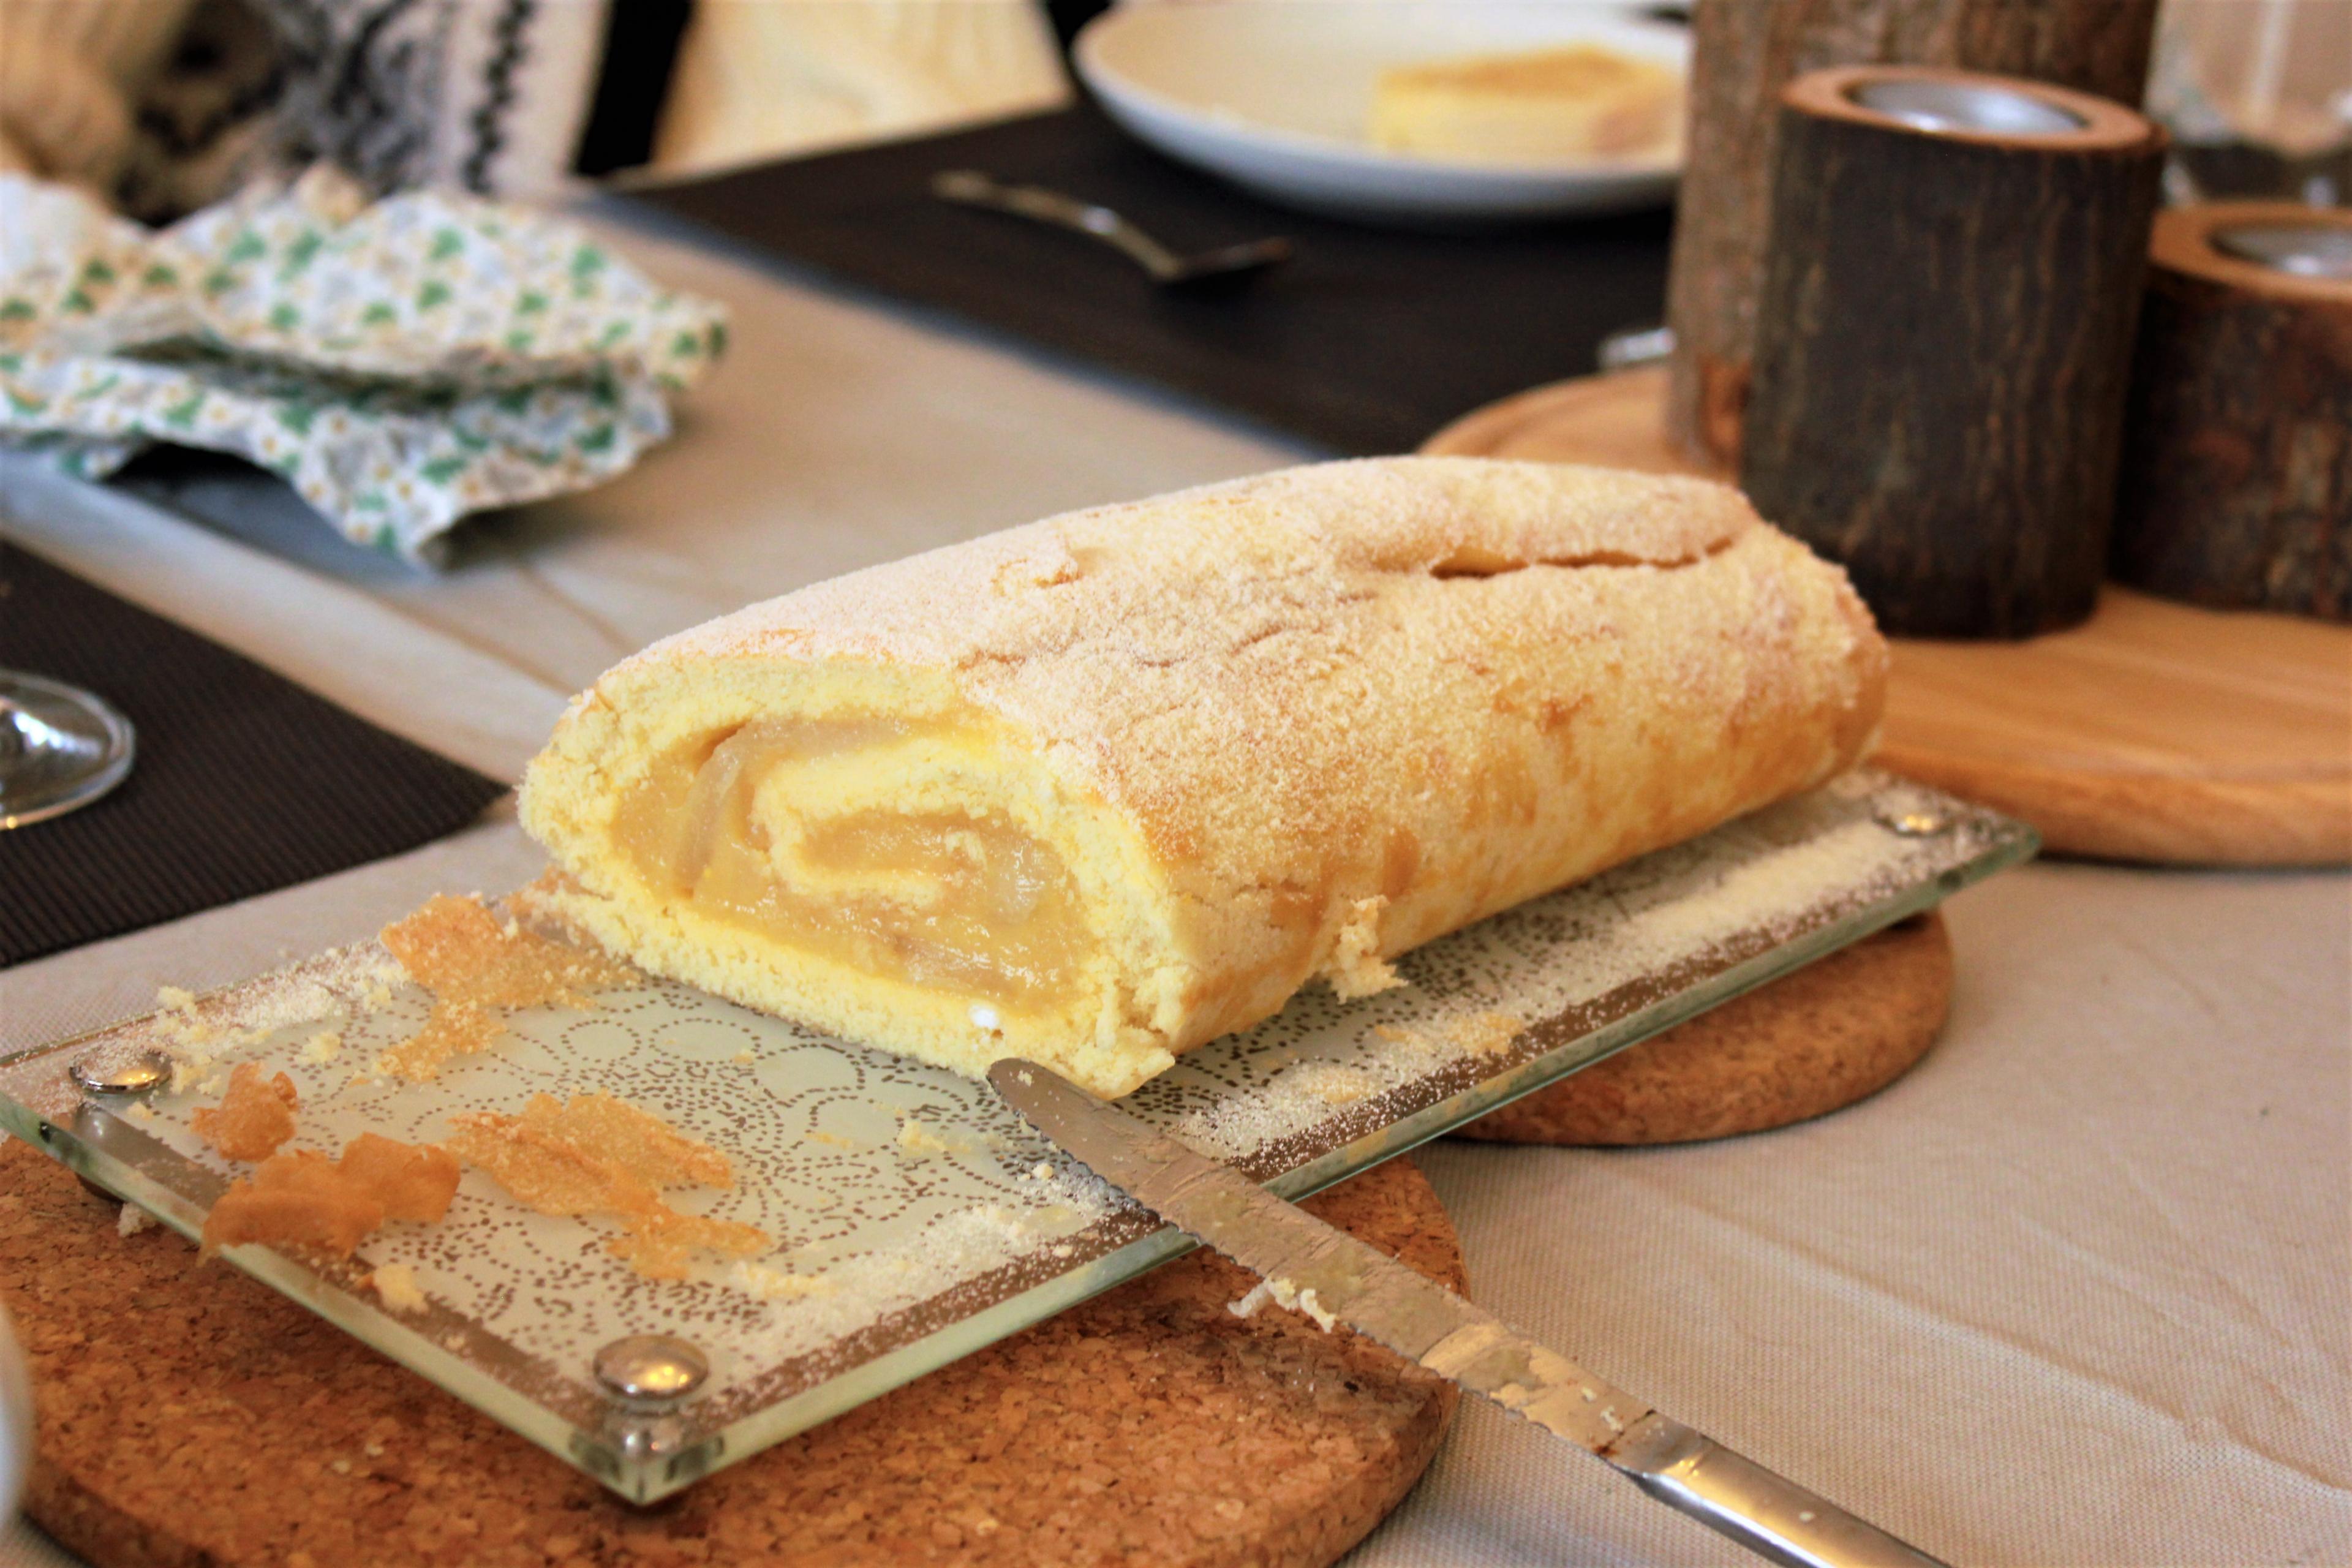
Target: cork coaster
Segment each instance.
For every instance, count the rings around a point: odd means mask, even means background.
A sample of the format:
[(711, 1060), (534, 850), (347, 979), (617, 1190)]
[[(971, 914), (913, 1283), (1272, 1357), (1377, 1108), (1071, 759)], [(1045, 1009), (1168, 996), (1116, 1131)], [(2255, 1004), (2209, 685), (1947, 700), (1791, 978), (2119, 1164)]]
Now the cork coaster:
[[(1255, 1278), (1208, 1253), (1195, 1253), (720, 1472), (658, 1507), (640, 1510), (238, 1272), (197, 1263), (192, 1247), (161, 1228), (119, 1238), (115, 1210), (34, 1149), (0, 1138), (0, 1299), (15, 1317), (33, 1369), (39, 1427), (26, 1514), (99, 1568), (365, 1568), (432, 1563), (497, 1568), (953, 1563), (1322, 1565), (1349, 1550), (1402, 1499), (1427, 1465), (1454, 1409), (1454, 1389), (1346, 1330), (1326, 1335), (1299, 1315), (1271, 1309), (1245, 1321), (1226, 1311)], [(1400, 1158), (1308, 1202), (1312, 1210), (1457, 1289), (1465, 1279), (1456, 1237), (1424, 1178)]]
[(1457, 1131), (1457, 1136), (1510, 1142), (1580, 1145), (1656, 1144), (1716, 1138), (1780, 1127), (1841, 1109), (1886, 1086), (1925, 1055), (1947, 1016), (1953, 978), (1952, 945), (1939, 913), (1903, 921), (1510, 1104)]

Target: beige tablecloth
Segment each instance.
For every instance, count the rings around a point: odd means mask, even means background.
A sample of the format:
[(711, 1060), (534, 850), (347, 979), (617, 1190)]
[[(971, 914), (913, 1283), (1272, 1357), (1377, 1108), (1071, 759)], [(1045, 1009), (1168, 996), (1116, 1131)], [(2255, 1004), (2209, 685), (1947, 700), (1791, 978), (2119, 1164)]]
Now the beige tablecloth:
[[(2342, 874), (2190, 874), (2050, 863), (1999, 879), (1950, 906), (1961, 974), (1949, 1031), (1923, 1066), (1874, 1101), (1816, 1124), (1726, 1143), (1646, 1152), (1553, 1151), (1445, 1143), (1419, 1155), (1460, 1227), (1478, 1298), (1671, 1411), (1959, 1564), (2342, 1564), (2352, 1555), (2352, 886)], [(262, 659), (398, 731), (481, 767), (511, 773), (536, 747), (566, 693), (641, 643), (755, 596), (1048, 511), (1275, 466), (1298, 454), (1215, 418), (929, 321), (839, 297), (770, 267), (634, 231), (619, 237), (661, 274), (735, 309), (735, 356), (690, 407), (677, 442), (604, 491), (477, 523), (459, 567), (439, 581), (404, 576), (230, 489), (186, 498), (228, 521), (200, 527), (134, 500), (0, 468), (0, 529)], [(219, 984), (369, 930), (433, 889), (520, 881), (535, 859), (511, 826), (487, 826), (397, 860), (0, 973), (0, 1049), (137, 1009), (160, 984)], [(1469, 1404), (1432, 1473), (1351, 1564), (1725, 1563), (1738, 1553), (1535, 1430)], [(0, 1568), (49, 1568), (68, 1559), (25, 1527), (0, 1538)]]

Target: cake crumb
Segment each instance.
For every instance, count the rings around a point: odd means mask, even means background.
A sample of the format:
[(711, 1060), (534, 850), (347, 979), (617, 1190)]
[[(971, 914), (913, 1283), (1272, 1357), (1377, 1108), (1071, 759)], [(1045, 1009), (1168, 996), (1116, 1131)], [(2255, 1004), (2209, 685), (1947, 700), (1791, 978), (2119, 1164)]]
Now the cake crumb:
[(1378, 895), (1352, 901), (1348, 918), (1339, 930), (1332, 951), (1321, 970), (1335, 994), (1342, 1001), (1352, 1001), (1402, 985), (1405, 982), (1390, 963), (1381, 956), (1380, 917), (1390, 900)]
[(520, 1117), (480, 1111), (453, 1116), (450, 1148), (527, 1206), (541, 1214), (620, 1220), (627, 1231), (607, 1242), (607, 1249), (648, 1279), (684, 1279), (693, 1253), (703, 1249), (740, 1259), (770, 1248), (773, 1239), (753, 1226), (682, 1214), (660, 1201), (659, 1189), (674, 1186), (732, 1187), (734, 1175), (724, 1153), (680, 1135), (659, 1118), (609, 1095), (583, 1094), (563, 1104), (545, 1095), (535, 1096)]
[(971, 1152), (969, 1144), (936, 1133), (921, 1123), (910, 1118), (902, 1121), (895, 1141), (904, 1149), (921, 1156), (963, 1154)]
[(143, 1100), (131, 1102), (126, 1109), (124, 1114), (133, 1121), (143, 1122), (151, 1122), (156, 1120), (156, 1113), (152, 1106)]
[(305, 1043), (301, 1052), (301, 1060), (310, 1065), (324, 1065), (336, 1059), (341, 1054), (342, 1039), (339, 1031), (322, 1030), (311, 1035)]
[(821, 1130), (809, 1131), (805, 1138), (806, 1142), (841, 1149), (854, 1151), (863, 1147), (857, 1142), (844, 1136)]
[(121, 1205), (117, 1225), (118, 1236), (126, 1238), (154, 1227), (157, 1222), (136, 1204), (125, 1201)]
[(257, 1066), (249, 1062), (237, 1065), (231, 1074), (220, 1106), (196, 1110), (190, 1118), (190, 1130), (225, 1158), (243, 1162), (266, 1161), (295, 1135), (296, 1086), (282, 1072), (265, 1081)]
[(748, 1048), (737, 1051), (731, 1059), (738, 1065), (750, 1066), (756, 1064), (757, 1058), (754, 1053)]
[(186, 1012), (192, 1010), (196, 999), (194, 994), (185, 988), (167, 984), (159, 987), (156, 993), (156, 1001), (159, 1007), (170, 1011)]
[(446, 1214), (456, 1194), (461, 1173), (457, 1158), (445, 1150), (432, 1145), (411, 1145), (369, 1131), (348, 1142), (338, 1166), (341, 1176), (381, 1204), (387, 1219), (436, 1224)]
[(443, 1068), (455, 1058), (486, 1050), (508, 1031), (504, 1021), (477, 1005), (444, 1001), (435, 1003), (424, 1026), (414, 1035), (379, 1055), (373, 1065), (377, 1074), (414, 1084), (436, 1079)]
[(691, 1254), (705, 1249), (730, 1258), (744, 1258), (770, 1249), (773, 1239), (751, 1226), (683, 1214), (657, 1203), (650, 1211), (627, 1217), (628, 1232), (606, 1242), (607, 1250), (628, 1264), (638, 1275), (653, 1280), (677, 1280), (688, 1278)]
[(377, 1266), (371, 1273), (369, 1282), (384, 1306), (395, 1311), (408, 1313), (421, 1311), (428, 1305), (427, 1300), (416, 1282), (413, 1265), (403, 1262)]
[(1338, 1321), (1336, 1315), (1321, 1306), (1313, 1286), (1301, 1290), (1287, 1278), (1264, 1279), (1240, 1300), (1228, 1304), (1228, 1311), (1239, 1318), (1252, 1318), (1269, 1300), (1285, 1309), (1303, 1312), (1327, 1332), (1334, 1329)]
[(379, 1057), (380, 1069), (408, 1083), (432, 1080), (453, 1058), (487, 1049), (508, 1031), (504, 1019), (494, 1011), (551, 1005), (590, 1007), (589, 993), (629, 984), (637, 973), (602, 955), (550, 940), (493, 913), (476, 895), (463, 898), (442, 894), (383, 930), (379, 938), (406, 975), (433, 994), (436, 1002), (422, 1030)]
[(257, 1167), (250, 1180), (233, 1184), (208, 1213), (202, 1235), (202, 1252), (206, 1258), (225, 1247), (257, 1243), (289, 1243), (317, 1247), (339, 1257), (350, 1257), (361, 1241), (390, 1219), (437, 1223), (454, 1198), (459, 1174), (457, 1163), (447, 1152), (429, 1145), (413, 1146), (368, 1132), (352, 1141), (339, 1161), (314, 1150), (296, 1150), (273, 1156)]

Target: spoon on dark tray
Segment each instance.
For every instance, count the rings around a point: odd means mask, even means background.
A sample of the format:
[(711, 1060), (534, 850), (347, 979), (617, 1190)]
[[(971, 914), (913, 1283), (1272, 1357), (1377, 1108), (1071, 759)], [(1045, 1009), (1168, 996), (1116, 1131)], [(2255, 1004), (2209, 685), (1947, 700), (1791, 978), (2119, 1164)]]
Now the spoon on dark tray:
[(1083, 234), (1117, 248), (1137, 263), (1162, 289), (1190, 292), (1217, 291), (1241, 286), (1292, 256), (1291, 241), (1277, 236), (1182, 256), (1115, 210), (1045, 187), (1007, 183), (977, 170), (961, 169), (937, 173), (929, 183), (932, 193), (941, 199), (1016, 216)]

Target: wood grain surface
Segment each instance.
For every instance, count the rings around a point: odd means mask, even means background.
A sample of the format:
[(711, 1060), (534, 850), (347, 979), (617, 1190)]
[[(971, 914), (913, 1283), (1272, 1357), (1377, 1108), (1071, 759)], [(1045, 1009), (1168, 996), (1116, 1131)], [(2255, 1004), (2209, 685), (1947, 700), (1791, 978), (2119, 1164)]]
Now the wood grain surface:
[[(2050, 851), (2145, 862), (2248, 866), (2352, 863), (2352, 628), (2272, 613), (2210, 611), (2107, 586), (2090, 622), (2068, 631), (2012, 645), (1896, 640), (1879, 763), (2024, 818), (2041, 832)], [(1431, 438), (1426, 451), (1686, 469), (1664, 436), (1664, 374), (1654, 367), (1540, 387), (1463, 418)]]
[(2053, 849), (2086, 856), (2168, 863), (2255, 865), (2344, 864), (2352, 860), (2352, 630), (2295, 616), (2200, 609), (2109, 585), (2085, 626), (2020, 644), (1895, 642), (1886, 723), (1876, 760), (1887, 767), (2031, 820)]
[(1952, 947), (1940, 914), (1931, 913), (1899, 923), (1513, 1102), (1459, 1130), (1457, 1136), (1497, 1142), (1571, 1145), (1648, 1145), (1717, 1138), (1778, 1128), (1841, 1110), (1885, 1088), (1926, 1055), (1948, 1016), (1953, 976)]
[[(2165, 135), (2151, 121), (2110, 101), (2040, 82), (1915, 67), (1847, 67), (1805, 74), (1784, 88), (1738, 481), (1766, 517), (1846, 569), (1888, 636), (2024, 637), (2085, 620), (2105, 574), (2126, 401)], [(2072, 116), (2077, 123), (2060, 133), (2009, 134), (1922, 130), (1854, 100), (1874, 87), (2002, 91)]]
[[(641, 1510), (279, 1296), (160, 1228), (119, 1237), (114, 1205), (91, 1198), (69, 1173), (28, 1146), (0, 1137), (0, 1298), (16, 1321), (32, 1366), (39, 1431), (26, 1512), (95, 1568), (518, 1568), (895, 1563), (1326, 1565), (1352, 1546), (1411, 1489), (1448, 1426), (1456, 1390), (1365, 1340), (1275, 1308), (1243, 1321), (1226, 1310), (1255, 1279), (1209, 1253), (1195, 1253), (711, 1476), (663, 1504)], [(1308, 1202), (1307, 1206), (1452, 1287), (1465, 1282), (1453, 1228), (1419, 1171), (1399, 1158)]]
[(2114, 563), (2117, 578), (2163, 595), (2218, 606), (2273, 609), (2352, 622), (2352, 280), (2299, 276), (2222, 253), (2211, 242), (2215, 233), (2260, 225), (2336, 230), (2352, 239), (2352, 211), (2273, 203), (2232, 203), (2169, 210), (2158, 216), (2132, 385), (2116, 524)]
[(1701, 0), (1694, 16), (1688, 151), (1675, 234), (1667, 316), (1676, 334), (1669, 416), (1673, 445), (1689, 460), (1720, 466), (1736, 464), (1753, 349), (1781, 87), (1804, 71), (1846, 64), (1902, 63), (1947, 67), (2051, 81), (2135, 106), (2142, 100), (2158, 6), (2152, 0)]

